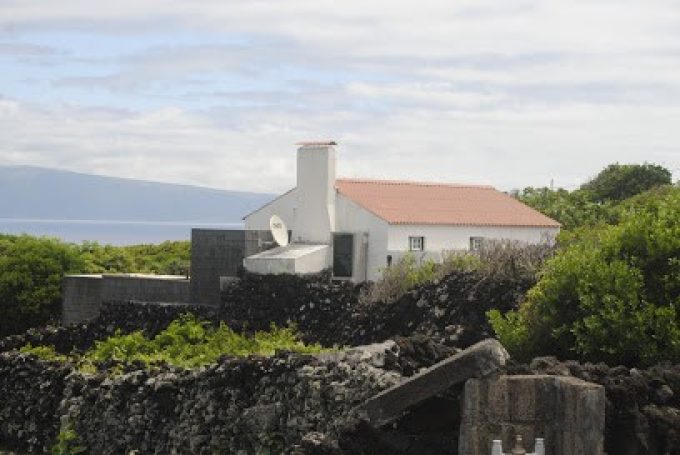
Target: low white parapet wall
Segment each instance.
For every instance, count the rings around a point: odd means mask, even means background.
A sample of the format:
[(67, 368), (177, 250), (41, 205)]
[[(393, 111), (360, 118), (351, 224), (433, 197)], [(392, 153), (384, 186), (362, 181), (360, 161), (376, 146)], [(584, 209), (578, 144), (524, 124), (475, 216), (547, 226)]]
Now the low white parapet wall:
[(331, 246), (322, 244), (291, 244), (284, 247), (279, 247), (250, 256), (244, 259), (244, 267), (249, 272), (259, 274), (309, 274), (318, 273), (331, 267)]

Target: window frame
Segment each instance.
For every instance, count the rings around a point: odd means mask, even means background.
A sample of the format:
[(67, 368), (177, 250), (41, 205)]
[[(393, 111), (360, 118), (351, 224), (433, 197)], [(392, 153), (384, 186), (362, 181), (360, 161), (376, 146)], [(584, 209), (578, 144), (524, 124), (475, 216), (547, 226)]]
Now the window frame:
[[(408, 243), (409, 251), (425, 251), (425, 237), (423, 236), (409, 236), (408, 239)], [(419, 243), (419, 247), (414, 247), (414, 245), (418, 245)]]
[(469, 241), (469, 251), (473, 252), (478, 251), (482, 248), (485, 238), (481, 236), (470, 236)]

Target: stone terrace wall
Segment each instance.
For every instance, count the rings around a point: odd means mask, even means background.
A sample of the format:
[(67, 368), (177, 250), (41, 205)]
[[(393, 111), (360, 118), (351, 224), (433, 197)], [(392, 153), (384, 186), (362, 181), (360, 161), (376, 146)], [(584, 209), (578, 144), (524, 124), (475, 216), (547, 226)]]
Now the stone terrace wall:
[(22, 354), (3, 352), (0, 356), (0, 389), (1, 393), (0, 408), (0, 446), (20, 447), (37, 449), (40, 454), (44, 451), (45, 442), (54, 440), (59, 430), (58, 410), (63, 396), (67, 377), (72, 371), (69, 366), (56, 363), (43, 362)]
[(109, 302), (101, 304), (101, 314), (97, 319), (91, 322), (64, 327), (47, 327), (27, 330), (24, 334), (0, 339), (0, 352), (17, 349), (28, 343), (35, 345), (53, 345), (58, 353), (68, 354), (74, 351), (82, 352), (90, 348), (96, 340), (102, 340), (114, 334), (117, 328), (125, 334), (136, 330), (143, 330), (147, 336), (152, 337), (167, 327), (169, 323), (186, 313), (191, 313), (205, 320), (215, 322), (219, 321), (219, 310), (209, 305), (182, 304), (149, 302), (126, 301), (128, 302)]
[(378, 342), (397, 336), (425, 335), (442, 344), (459, 347), (466, 347), (492, 335), (485, 314), (488, 309), (495, 308), (506, 310), (516, 307), (526, 291), (533, 283), (526, 281), (492, 281), (468, 272), (453, 273), (440, 282), (423, 285), (413, 290), (394, 302), (378, 303), (368, 307), (358, 305), (359, 288), (347, 282), (332, 283), (328, 275), (305, 277), (285, 275), (269, 276), (246, 274), (241, 281), (234, 283), (222, 293), (222, 318), (232, 326), (266, 330), (272, 322), (281, 325), (295, 323), (306, 340), (317, 341), (327, 345), (357, 345)]
[[(89, 454), (126, 454), (133, 449), (142, 454), (282, 453), (298, 444), (304, 435), (312, 431), (320, 431), (332, 437), (352, 418), (352, 410), (364, 400), (399, 381), (401, 375), (384, 369), (385, 350), (381, 354), (358, 351), (321, 357), (282, 354), (269, 358), (226, 358), (214, 365), (190, 371), (166, 368), (159, 372), (136, 370), (117, 377), (103, 375), (85, 376), (64, 365), (42, 361), (14, 352), (0, 353), (0, 389), (3, 393), (0, 409), (0, 443), (41, 453), (53, 444), (61, 422), (71, 422)], [(390, 351), (394, 345), (387, 345), (383, 348)]]

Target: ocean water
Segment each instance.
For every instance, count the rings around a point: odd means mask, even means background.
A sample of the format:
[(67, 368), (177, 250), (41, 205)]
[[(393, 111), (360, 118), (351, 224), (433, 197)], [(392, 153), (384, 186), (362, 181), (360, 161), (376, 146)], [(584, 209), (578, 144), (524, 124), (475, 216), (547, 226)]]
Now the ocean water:
[(101, 220), (60, 220), (16, 219), (0, 218), (0, 233), (15, 234), (28, 234), (36, 236), (43, 236), (56, 237), (68, 242), (96, 241), (102, 244), (123, 245), (146, 243), (158, 243), (168, 240), (190, 240), (191, 228), (222, 229), (243, 229), (243, 222), (208, 223), (175, 221), (169, 222)]

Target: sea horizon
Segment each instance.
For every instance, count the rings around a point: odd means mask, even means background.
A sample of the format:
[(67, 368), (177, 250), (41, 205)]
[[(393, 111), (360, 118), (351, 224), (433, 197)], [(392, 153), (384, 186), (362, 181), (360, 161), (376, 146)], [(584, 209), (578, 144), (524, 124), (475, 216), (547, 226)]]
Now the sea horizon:
[(30, 218), (0, 218), (0, 233), (15, 235), (26, 234), (34, 236), (58, 238), (66, 242), (79, 243), (90, 241), (118, 246), (138, 244), (159, 243), (164, 241), (191, 240), (191, 228), (220, 229), (230, 230), (243, 228), (243, 222), (208, 222), (181, 220), (168, 221), (146, 220), (124, 220), (52, 219)]

